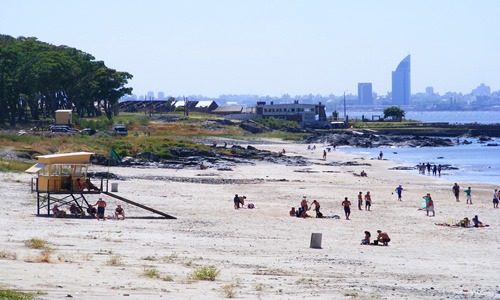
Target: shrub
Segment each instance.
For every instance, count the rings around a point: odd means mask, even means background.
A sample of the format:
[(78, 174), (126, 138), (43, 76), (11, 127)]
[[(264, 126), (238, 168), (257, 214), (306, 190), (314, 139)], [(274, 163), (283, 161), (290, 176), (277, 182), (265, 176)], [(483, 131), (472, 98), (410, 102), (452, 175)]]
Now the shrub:
[(25, 246), (29, 248), (36, 249), (41, 249), (46, 248), (46, 246), (47, 242), (44, 240), (36, 238), (32, 238), (32, 239), (25, 241)]
[(144, 274), (146, 277), (153, 278), (160, 278), (160, 272), (155, 268), (148, 268), (144, 269)]
[(219, 274), (221, 272), (214, 266), (209, 265), (207, 266), (202, 266), (196, 269), (190, 274), (190, 278), (192, 279), (201, 280), (205, 280), (214, 281)]
[(115, 255), (115, 256), (110, 257), (107, 262), (107, 265), (116, 266), (122, 265), (122, 261), (120, 257)]
[(34, 295), (30, 293), (20, 292), (12, 290), (6, 289), (0, 289), (0, 299), (19, 300), (30, 300), (35, 299), (35, 296)]

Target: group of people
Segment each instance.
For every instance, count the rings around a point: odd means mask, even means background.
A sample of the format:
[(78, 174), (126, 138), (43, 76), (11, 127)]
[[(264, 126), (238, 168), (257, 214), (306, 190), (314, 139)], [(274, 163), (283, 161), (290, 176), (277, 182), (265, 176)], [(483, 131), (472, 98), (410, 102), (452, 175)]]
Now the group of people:
[(94, 185), (90, 180), (90, 178), (86, 178), (85, 182), (82, 183), (80, 178), (77, 178), (76, 181), (76, 190), (80, 191), (84, 191), (86, 189), (89, 191), (99, 191), (99, 188)]
[[(464, 219), (459, 222), (458, 226), (467, 228), (470, 227), (471, 227), (471, 222), (468, 217), (465, 217)], [(475, 228), (481, 227), (485, 227), (485, 226), (479, 219), (477, 215), (475, 215), (474, 218), (472, 218), (473, 227), (477, 227)]]
[(295, 207), (292, 207), (290, 211), (290, 216), (292, 216), (304, 218), (311, 217), (307, 212), (312, 209), (313, 204), (316, 218), (323, 218), (323, 215), (320, 210), (321, 207), (319, 202), (317, 200), (313, 200), (310, 206), (308, 203), (307, 198), (308, 197), (304, 196), (303, 197), (301, 201), (299, 207), (296, 211)]
[(362, 210), (363, 203), (363, 199), (364, 199), (365, 205), (365, 210), (370, 211), (372, 202), (370, 193), (371, 192), (367, 191), (363, 198), (363, 196), (362, 192), (359, 192), (358, 197), (358, 209), (361, 210)]
[(420, 174), (425, 175), (427, 169), (427, 174), (430, 175), (432, 171), (432, 175), (436, 176), (440, 176), (441, 174), (442, 167), (441, 164), (440, 164), (436, 166), (435, 164), (431, 165), (430, 163), (422, 163), (418, 165), (418, 169)]
[(378, 245), (379, 243), (384, 246), (388, 246), (388, 244), (391, 240), (388, 234), (387, 233), (380, 230), (376, 230), (378, 234), (377, 237), (373, 242), (372, 244), (371, 239), (371, 234), (368, 230), (364, 232), (365, 236), (364, 237), (361, 241), (361, 245)]
[[(90, 217), (95, 218), (98, 220), (106, 220), (105, 213), (105, 209), (107, 204), (102, 198), (98, 198), (100, 199), (93, 205), (89, 205), (86, 211)], [(71, 214), (77, 217), (84, 217), (85, 213), (83, 212), (82, 208), (74, 203), (72, 203), (69, 209)], [(52, 210), (54, 217), (58, 217), (63, 218), (67, 215), (66, 211), (59, 208), (59, 205), (55, 204)], [(119, 203), (115, 209), (114, 215), (116, 219), (120, 219), (120, 216), (124, 221), (125, 217), (125, 211)]]

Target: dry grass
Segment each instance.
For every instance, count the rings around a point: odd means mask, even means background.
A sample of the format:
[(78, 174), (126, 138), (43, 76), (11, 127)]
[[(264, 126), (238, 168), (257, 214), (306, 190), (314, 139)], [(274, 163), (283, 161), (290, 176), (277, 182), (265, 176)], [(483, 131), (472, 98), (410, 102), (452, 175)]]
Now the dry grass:
[(32, 249), (42, 249), (47, 248), (47, 241), (46, 241), (42, 239), (35, 238), (31, 238), (30, 240), (25, 241), (25, 246)]
[(17, 254), (13, 252), (5, 251), (0, 251), (0, 259), (15, 260), (17, 259)]
[(158, 269), (154, 268), (145, 268), (143, 273), (144, 275), (145, 276), (151, 278), (160, 278), (160, 273)]
[(123, 264), (122, 260), (120, 256), (114, 255), (107, 260), (106, 264), (112, 266), (118, 266), (123, 265)]
[(225, 285), (222, 288), (224, 294), (226, 298), (235, 298), (236, 296), (236, 291), (235, 289), (240, 286), (239, 283), (231, 283), (233, 284)]

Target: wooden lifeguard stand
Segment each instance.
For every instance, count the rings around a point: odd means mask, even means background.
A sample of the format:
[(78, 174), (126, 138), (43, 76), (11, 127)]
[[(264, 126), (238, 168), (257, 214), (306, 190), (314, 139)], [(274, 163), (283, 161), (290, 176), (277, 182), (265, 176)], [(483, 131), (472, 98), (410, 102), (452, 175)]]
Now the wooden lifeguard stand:
[[(107, 191), (108, 182), (103, 183), (105, 179), (100, 178), (100, 186), (97, 186), (97, 190), (91, 189), (84, 190), (81, 185), (85, 184), (88, 178), (87, 174), (90, 164), (90, 157), (95, 153), (85, 152), (75, 152), (73, 153), (57, 154), (37, 156), (39, 162), (25, 171), (29, 173), (33, 173), (37, 175), (32, 182), (32, 191), (37, 193), (37, 215), (41, 215), (41, 210), (47, 208), (47, 215), (51, 215), (51, 206), (55, 205), (64, 206), (74, 203), (84, 212), (90, 205), (85, 196), (91, 194), (104, 194), (119, 200), (160, 215), (168, 219), (176, 219), (176, 217), (170, 215), (126, 198)], [(78, 181), (82, 184), (79, 186)], [(105, 185), (105, 190), (102, 189)]]
[(87, 152), (75, 152), (71, 153), (46, 155), (38, 156), (38, 163), (29, 168), (26, 172), (31, 173), (35, 173), (37, 177), (33, 178), (32, 187), (32, 191), (37, 192), (37, 215), (40, 215), (41, 210), (47, 208), (47, 214), (51, 215), (51, 206), (55, 204), (64, 205), (73, 202), (83, 211), (89, 204), (84, 194), (99, 194), (102, 190), (103, 183), (101, 178), (100, 188), (98, 187), (99, 191), (93, 190), (86, 191), (77, 185), (78, 179), (82, 185), (86, 182), (88, 169), (90, 162), (90, 158), (93, 153)]

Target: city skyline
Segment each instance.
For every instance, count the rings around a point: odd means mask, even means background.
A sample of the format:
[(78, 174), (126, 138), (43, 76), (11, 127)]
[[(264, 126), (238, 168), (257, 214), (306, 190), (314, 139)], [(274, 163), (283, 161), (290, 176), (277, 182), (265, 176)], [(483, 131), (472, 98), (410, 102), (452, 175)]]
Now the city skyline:
[(97, 1), (27, 0), (23, 1), (5, 0), (0, 11), (0, 33), (14, 36), (36, 37), (41, 41), (56, 45), (67, 45), (91, 54), (98, 60), (103, 60), (109, 68), (131, 73), (134, 77), (129, 84), (137, 95), (145, 95), (149, 91), (163, 91), (170, 95), (204, 95), (208, 97), (217, 97), (222, 94), (291, 95), (356, 93), (358, 82), (370, 82), (375, 93), (384, 95), (391, 91), (391, 73), (400, 60), (411, 53), (412, 59), (411, 90), (422, 93), (431, 85), (437, 93), (455, 92), (467, 94), (481, 83), (490, 86), (492, 91), (500, 91), (500, 61), (497, 57), (500, 50), (500, 42), (495, 37), (500, 24), (495, 12), (500, 11), (500, 2), (492, 0), (476, 1), (406, 1), (386, 0), (375, 2), (365, 0), (351, 1), (284, 1), (233, 1), (225, 0), (203, 1), (149, 1), (141, 3), (124, 0)]

